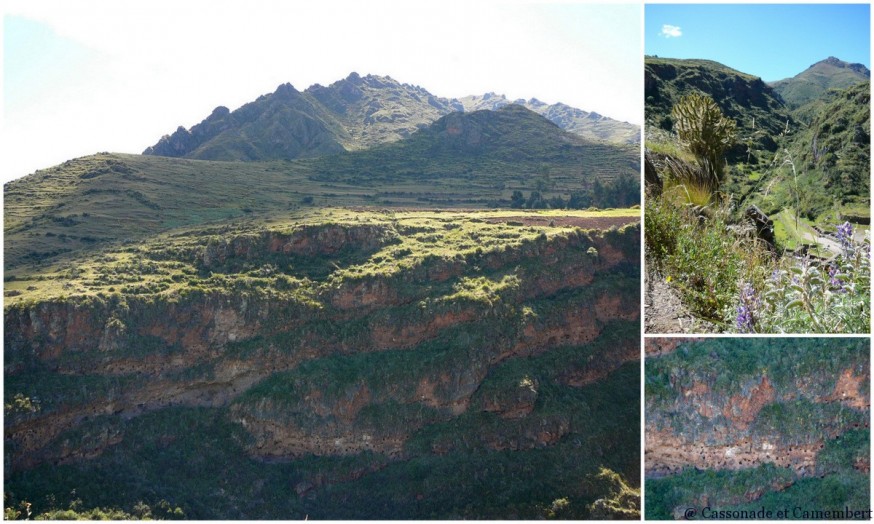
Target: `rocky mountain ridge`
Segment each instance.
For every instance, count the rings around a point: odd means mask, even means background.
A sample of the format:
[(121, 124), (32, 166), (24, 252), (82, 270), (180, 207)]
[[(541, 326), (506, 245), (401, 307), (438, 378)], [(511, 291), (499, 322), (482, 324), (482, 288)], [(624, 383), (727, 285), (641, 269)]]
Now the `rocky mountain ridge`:
[(510, 102), (502, 95), (489, 94), (455, 99), (436, 97), (421, 87), (400, 83), (389, 77), (353, 74), (326, 87), (316, 84), (301, 92), (289, 84), (282, 84), (274, 93), (265, 95), (233, 111), (223, 106), (217, 107), (209, 117), (189, 129), (180, 126), (174, 133), (163, 137), (154, 145), (145, 150), (143, 154), (215, 160), (256, 160), (287, 159), (363, 149), (400, 140), (451, 112), (487, 109), (494, 110), (511, 103), (519, 104), (545, 116), (561, 127), (586, 139), (628, 144), (639, 142), (639, 127), (560, 104), (548, 105), (535, 99)]

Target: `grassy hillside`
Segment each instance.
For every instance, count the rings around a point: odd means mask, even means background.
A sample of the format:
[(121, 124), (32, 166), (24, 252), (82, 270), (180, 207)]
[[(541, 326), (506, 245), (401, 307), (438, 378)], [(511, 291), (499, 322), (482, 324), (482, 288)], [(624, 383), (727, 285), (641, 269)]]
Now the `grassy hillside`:
[(540, 195), (544, 206), (561, 198), (563, 208), (574, 192), (592, 193), (596, 180), (607, 185), (620, 178), (630, 182), (627, 193), (631, 201), (611, 203), (603, 199), (592, 202), (603, 207), (636, 204), (637, 150), (633, 147), (590, 143), (563, 131), (544, 118), (520, 107), (497, 111), (448, 116), (406, 140), (368, 150), (297, 161), (251, 162), (218, 162), (106, 153), (75, 159), (6, 184), (4, 191), (5, 262), (7, 271), (110, 242), (137, 241), (155, 233), (177, 227), (254, 216), (265, 216), (305, 208), (327, 206), (451, 207), (465, 208), (510, 207), (514, 191)]
[[(645, 57), (645, 117), (647, 127), (671, 132), (673, 125), (670, 113), (682, 96), (693, 93), (705, 94), (716, 102), (723, 114), (736, 122), (738, 142), (726, 153), (730, 160), (745, 160), (750, 152), (754, 158), (777, 150), (777, 137), (783, 132), (790, 117), (787, 109), (778, 95), (758, 77), (737, 71), (717, 62), (706, 60)], [(646, 136), (651, 134), (648, 128)]]

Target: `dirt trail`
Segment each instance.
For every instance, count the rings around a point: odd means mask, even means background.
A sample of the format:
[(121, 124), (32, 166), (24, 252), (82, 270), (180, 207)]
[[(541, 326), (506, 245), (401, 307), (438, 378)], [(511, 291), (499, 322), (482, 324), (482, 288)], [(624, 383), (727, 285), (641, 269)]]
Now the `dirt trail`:
[(841, 245), (837, 242), (825, 236), (813, 234), (807, 231), (802, 230), (797, 233), (806, 241), (817, 244), (831, 253), (831, 254), (836, 255), (842, 253)]
[(645, 297), (644, 308), (645, 334), (698, 333), (715, 333), (720, 331), (715, 325), (695, 317), (689, 311), (682, 303), (677, 292), (665, 280), (664, 276), (654, 269), (653, 263), (647, 258), (645, 277)]

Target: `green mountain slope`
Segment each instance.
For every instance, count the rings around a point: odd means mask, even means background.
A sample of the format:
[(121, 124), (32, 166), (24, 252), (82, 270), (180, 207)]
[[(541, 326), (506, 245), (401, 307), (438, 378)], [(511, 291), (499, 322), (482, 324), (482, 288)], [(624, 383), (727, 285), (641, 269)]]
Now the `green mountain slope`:
[[(683, 95), (698, 91), (713, 98), (724, 114), (737, 123), (736, 144), (725, 154), (730, 166), (726, 189), (737, 200), (740, 209), (754, 203), (769, 215), (791, 208), (828, 230), (847, 217), (866, 224), (868, 220), (870, 143), (868, 132), (870, 119), (870, 83), (860, 79), (859, 68), (833, 59), (822, 61), (796, 77), (800, 83), (823, 79), (823, 90), (809, 91), (814, 97), (792, 111), (784, 104), (776, 91), (757, 78), (708, 60), (683, 60), (646, 57), (646, 116), (649, 140), (654, 143), (674, 141), (668, 132), (672, 131), (671, 110)], [(856, 85), (845, 90), (825, 89), (827, 83), (839, 83), (852, 77)], [(662, 146), (665, 152), (672, 155), (676, 148)]]
[(312, 156), (343, 151), (343, 143), (348, 134), (339, 122), (308, 94), (299, 92), (289, 84), (283, 84), (272, 94), (262, 96), (232, 112), (225, 107), (217, 107), (209, 117), (189, 130), (180, 127), (171, 135), (163, 137), (159, 142), (145, 150), (143, 154), (210, 160), (263, 160)]
[(821, 96), (830, 89), (845, 89), (870, 80), (870, 72), (863, 64), (852, 64), (839, 60), (833, 56), (812, 65), (804, 71), (793, 77), (773, 82), (769, 84), (791, 107), (798, 107)]
[(785, 208), (797, 209), (802, 217), (828, 225), (848, 220), (867, 225), (869, 218), (870, 186), (869, 182), (870, 146), (870, 83), (865, 82), (844, 90), (829, 90), (795, 111), (796, 119), (795, 127), (781, 141), (781, 150), (774, 156), (773, 165), (759, 167), (768, 174), (750, 185), (739, 172), (729, 186), (743, 202), (753, 203), (769, 214), (774, 214)]
[(789, 112), (778, 95), (758, 77), (737, 71), (714, 61), (690, 59), (673, 59), (654, 57), (645, 57), (645, 117), (647, 126), (668, 131), (672, 130), (671, 109), (685, 94), (698, 93), (708, 95), (717, 103), (724, 115), (733, 119), (737, 125), (738, 142), (727, 154), (730, 159), (746, 158), (748, 150), (755, 150), (772, 152), (777, 150), (777, 137), (783, 133), (790, 118)]
[(385, 205), (399, 207), (509, 207), (514, 191), (538, 192), (546, 201), (558, 196), (567, 201), (573, 193), (593, 190), (593, 185), (622, 179), (630, 182), (627, 201), (605, 205), (606, 200), (594, 203), (605, 207), (635, 204), (638, 158), (637, 148), (589, 142), (563, 131), (544, 118), (519, 106), (511, 106), (500, 111), (450, 115), (407, 139), (368, 150), (293, 161), (257, 162), (220, 162), (137, 155), (101, 154), (77, 159), (6, 184), (4, 219), (6, 269), (48, 261), (69, 253), (120, 240), (136, 241), (166, 229), (257, 215), (269, 215), (309, 206)]

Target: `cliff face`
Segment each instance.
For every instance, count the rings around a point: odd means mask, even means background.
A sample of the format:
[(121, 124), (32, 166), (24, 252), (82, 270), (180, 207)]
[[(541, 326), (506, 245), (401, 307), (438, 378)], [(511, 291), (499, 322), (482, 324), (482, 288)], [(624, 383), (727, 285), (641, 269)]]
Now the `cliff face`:
[[(869, 462), (867, 444), (870, 398), (868, 340), (854, 339), (764, 339), (686, 340), (654, 342), (647, 349), (646, 388), (646, 438), (645, 459), (646, 475), (654, 480), (654, 508), (666, 503), (680, 507), (684, 499), (670, 500), (662, 497), (661, 485), (677, 486), (719, 508), (735, 506), (778, 492), (791, 499), (798, 491), (788, 490), (795, 482), (816, 482), (833, 475), (843, 475), (857, 481)], [(748, 483), (745, 498), (730, 494), (729, 483)], [(703, 480), (701, 471), (721, 472), (721, 476)], [(685, 502), (695, 506), (695, 500), (686, 497)]]
[[(208, 409), (241, 435), (234, 445), (251, 460), (269, 463), (351, 457), (371, 464), (340, 475), (356, 477), (389, 464), (468, 451), (471, 445), (486, 452), (517, 452), (546, 449), (587, 434), (576, 408), (568, 409), (555, 399), (597, 386), (637, 358), (639, 228), (635, 225), (607, 233), (561, 228), (531, 229), (503, 224), (491, 226), (496, 232), (516, 228), (521, 236), (490, 247), (435, 254), (408, 253), (411, 235), (437, 235), (430, 225), (344, 223), (295, 227), (290, 231), (257, 231), (184, 241), (150, 251), (151, 263), (142, 283), (131, 283), (129, 289), (147, 289), (149, 279), (167, 267), (188, 273), (188, 287), (156, 293), (97, 294), (19, 301), (5, 310), (6, 471), (14, 480), (42, 466), (94, 467), (140, 441), (131, 425), (183, 409)], [(9, 411), (9, 402), (16, 393), (38, 402), (38, 409)], [(302, 478), (302, 493), (335, 483), (324, 478)], [(612, 464), (633, 480), (634, 452)], [(181, 437), (171, 431), (159, 441), (169, 446)]]

